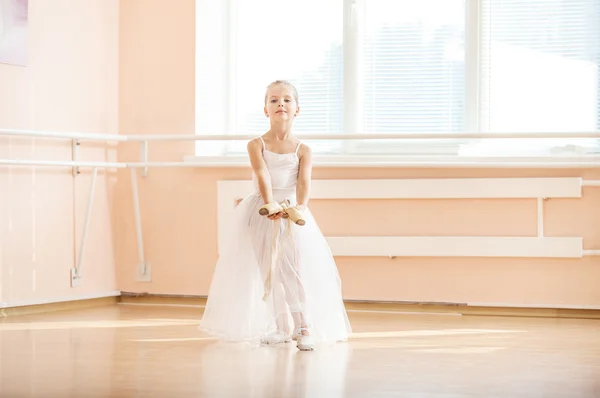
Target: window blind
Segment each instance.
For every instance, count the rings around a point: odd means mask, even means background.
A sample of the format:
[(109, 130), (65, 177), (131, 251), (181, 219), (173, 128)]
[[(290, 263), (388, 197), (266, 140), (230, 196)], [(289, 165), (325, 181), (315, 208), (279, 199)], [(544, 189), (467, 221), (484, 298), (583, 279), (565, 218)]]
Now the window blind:
[(465, 0), (369, 0), (364, 2), (364, 25), (362, 78), (364, 90), (364, 131), (377, 133), (418, 132), (442, 132), (463, 131), (465, 122), (464, 114), (465, 104), (465, 55), (464, 51), (465, 29)]
[[(342, 131), (343, 61), (342, 47), (343, 25), (343, 4), (341, 0), (328, 1), (312, 0), (295, 1), (289, 0), (254, 0), (250, 1), (237, 1), (233, 26), (235, 30), (231, 41), (235, 68), (233, 87), (233, 101), (235, 105), (233, 129), (236, 133), (263, 133), (269, 129), (269, 123), (263, 112), (265, 88), (269, 82), (279, 79), (290, 80), (299, 90), (300, 113), (294, 124), (295, 133), (338, 133)], [(327, 142), (319, 141), (320, 146), (328, 146)]]
[(599, 128), (599, 112), (600, 8), (600, 0), (482, 0), (481, 17), (481, 129), (485, 131), (592, 131)]

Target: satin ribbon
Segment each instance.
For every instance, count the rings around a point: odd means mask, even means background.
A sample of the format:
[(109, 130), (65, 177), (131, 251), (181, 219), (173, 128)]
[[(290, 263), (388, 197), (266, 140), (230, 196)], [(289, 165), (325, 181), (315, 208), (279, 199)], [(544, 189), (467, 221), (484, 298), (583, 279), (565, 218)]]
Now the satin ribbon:
[[(271, 258), (264, 284), (264, 291), (263, 301), (267, 300), (272, 290), (272, 275), (275, 271), (276, 266), (280, 253), (280, 243), (279, 234), (281, 223), (281, 218), (274, 220), (271, 249)], [(288, 218), (287, 221), (283, 236), (290, 238), (293, 251), (294, 270), (297, 271), (296, 245), (294, 236), (292, 230), (292, 223)], [(281, 206), (285, 206), (283, 202)]]

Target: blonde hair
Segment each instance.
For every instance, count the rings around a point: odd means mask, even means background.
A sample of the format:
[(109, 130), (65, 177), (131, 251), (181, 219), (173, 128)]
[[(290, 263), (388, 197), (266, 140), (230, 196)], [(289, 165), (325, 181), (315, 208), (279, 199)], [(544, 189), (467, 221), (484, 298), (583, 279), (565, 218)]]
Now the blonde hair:
[(289, 87), (292, 91), (295, 100), (297, 104), (299, 104), (298, 97), (298, 93), (296, 87), (290, 82), (286, 80), (276, 80), (269, 84), (266, 89), (265, 94), (265, 105), (267, 101), (268, 90), (273, 87), (277, 85), (284, 85)]

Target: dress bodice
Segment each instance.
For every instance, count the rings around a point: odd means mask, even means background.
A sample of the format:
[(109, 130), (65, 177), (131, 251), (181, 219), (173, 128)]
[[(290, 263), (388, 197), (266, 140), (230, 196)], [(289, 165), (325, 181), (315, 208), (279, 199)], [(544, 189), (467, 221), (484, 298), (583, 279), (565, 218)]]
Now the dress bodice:
[[(263, 158), (267, 167), (271, 179), (271, 183), (273, 191), (279, 190), (286, 191), (295, 191), (299, 172), (299, 166), (298, 147), (295, 152), (281, 154), (270, 151), (266, 149), (263, 141)], [(253, 181), (255, 189), (258, 191), (258, 180), (255, 173), (253, 173)]]
[[(271, 180), (272, 190), (295, 190), (298, 177), (299, 167), (299, 161), (297, 153), (290, 153), (280, 154), (269, 151), (265, 149), (263, 152), (263, 158), (268, 169)], [(253, 173), (253, 181), (256, 188), (258, 189), (258, 181), (255, 173)]]

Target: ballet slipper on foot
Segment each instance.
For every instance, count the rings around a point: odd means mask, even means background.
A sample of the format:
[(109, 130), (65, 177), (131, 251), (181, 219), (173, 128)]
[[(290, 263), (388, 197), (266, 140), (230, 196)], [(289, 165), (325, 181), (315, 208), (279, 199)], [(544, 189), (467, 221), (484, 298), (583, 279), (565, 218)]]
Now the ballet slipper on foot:
[(297, 341), (300, 336), (302, 335), (302, 331), (300, 327), (298, 327), (292, 332), (291, 337), (291, 338), (293, 341)]
[(281, 205), (279, 203), (275, 202), (271, 202), (264, 205), (259, 208), (259, 214), (263, 216), (265, 216), (275, 214), (281, 212), (283, 209)]
[[(299, 330), (299, 334), (296, 334), (296, 336), (297, 348), (301, 351), (313, 351), (315, 347), (315, 345), (314, 340), (312, 336), (307, 333), (309, 333), (307, 328), (300, 328)], [(307, 334), (302, 333), (304, 330)]]

